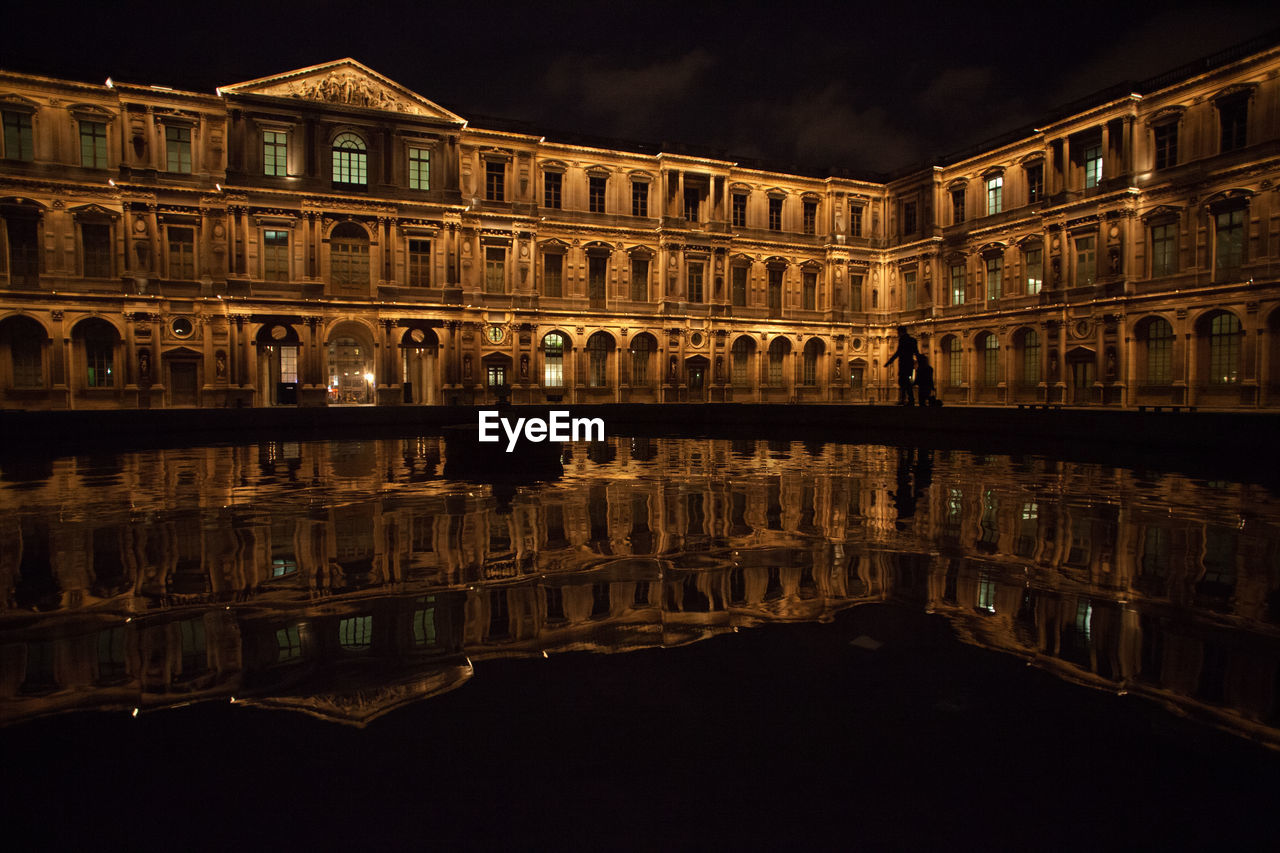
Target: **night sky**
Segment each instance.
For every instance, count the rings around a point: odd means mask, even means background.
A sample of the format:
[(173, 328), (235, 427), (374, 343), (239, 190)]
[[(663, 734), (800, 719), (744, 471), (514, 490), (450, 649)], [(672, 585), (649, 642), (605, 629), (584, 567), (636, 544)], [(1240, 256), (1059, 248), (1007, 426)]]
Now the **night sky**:
[(295, 3), (59, 3), (13, 4), (3, 13), (7, 31), (0, 68), (96, 82), (106, 78), (212, 92), (215, 87), (349, 56), (483, 126), (485, 115), (517, 121), (552, 137), (562, 132), (652, 143), (684, 143), (733, 159), (762, 159), (773, 166), (850, 172), (870, 176), (920, 164), (1034, 122), (1060, 106), (1122, 81), (1139, 80), (1280, 27), (1280, 4), (1219, 2), (1118, 4), (1093, 2), (960, 4), (916, 4), (886, 0), (875, 4), (519, 3), (369, 3), (356, 1)]

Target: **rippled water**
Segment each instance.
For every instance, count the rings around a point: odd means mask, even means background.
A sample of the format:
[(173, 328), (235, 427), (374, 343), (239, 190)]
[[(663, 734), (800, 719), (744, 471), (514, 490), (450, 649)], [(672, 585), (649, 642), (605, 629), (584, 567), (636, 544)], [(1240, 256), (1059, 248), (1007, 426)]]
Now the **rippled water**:
[(155, 709), (212, 699), (296, 710), (356, 725), (467, 681), (478, 659), (591, 650), (605, 652), (687, 643), (768, 622), (829, 620), (837, 611), (869, 602), (900, 601), (944, 616), (963, 641), (1019, 656), (1066, 679), (1103, 689), (1140, 693), (1232, 731), (1279, 745), (1280, 501), (1263, 487), (1064, 461), (915, 448), (794, 442), (624, 438), (565, 446), (563, 477), (505, 488), (444, 478), (445, 446), (437, 437), (359, 441), (280, 442), (9, 462), (0, 469), (0, 720), (9, 723), (74, 709)]

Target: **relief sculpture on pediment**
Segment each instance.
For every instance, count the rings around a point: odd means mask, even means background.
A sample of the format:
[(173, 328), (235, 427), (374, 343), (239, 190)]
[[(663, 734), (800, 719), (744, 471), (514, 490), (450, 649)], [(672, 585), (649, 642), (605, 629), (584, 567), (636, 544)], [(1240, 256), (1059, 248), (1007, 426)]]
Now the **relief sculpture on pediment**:
[(419, 115), (423, 112), (419, 107), (402, 99), (386, 88), (374, 81), (350, 71), (332, 71), (324, 77), (298, 81), (288, 87), (287, 94), (295, 97), (374, 109), (390, 110)]

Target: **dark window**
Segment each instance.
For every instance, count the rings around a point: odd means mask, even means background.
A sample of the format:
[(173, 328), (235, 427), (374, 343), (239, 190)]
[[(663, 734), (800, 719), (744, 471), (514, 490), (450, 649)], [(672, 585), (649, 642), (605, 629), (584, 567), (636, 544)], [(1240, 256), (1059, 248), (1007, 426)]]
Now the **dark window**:
[(544, 254), (543, 295), (550, 297), (562, 297), (562, 281), (563, 255), (556, 253)]
[(630, 384), (640, 386), (647, 385), (649, 380), (649, 366), (652, 350), (652, 338), (646, 334), (641, 334), (632, 340), (630, 349), (631, 359), (631, 369)]
[(607, 268), (608, 258), (601, 255), (590, 255), (588, 259), (588, 291), (589, 299), (594, 303), (603, 303), (606, 296)]
[(1148, 324), (1145, 343), (1146, 349), (1146, 383), (1154, 385), (1164, 385), (1172, 382), (1172, 351), (1174, 336), (1171, 324), (1163, 318), (1155, 318)]
[(863, 205), (855, 203), (850, 203), (850, 232), (852, 237), (861, 237), (863, 233)]
[(817, 273), (805, 272), (803, 275), (803, 304), (805, 310), (816, 310), (817, 292)]
[(850, 293), (851, 297), (850, 306), (850, 310), (855, 311), (863, 311), (863, 277), (860, 275), (850, 274)]
[(770, 268), (768, 271), (768, 285), (767, 290), (768, 306), (771, 311), (776, 312), (780, 311), (782, 306), (782, 287), (783, 269)]
[(188, 228), (170, 227), (168, 231), (169, 249), (169, 278), (180, 280), (192, 280), (196, 278), (194, 252), (194, 229)]
[(962, 264), (953, 264), (950, 268), (951, 296), (951, 305), (960, 305), (964, 303), (965, 297), (965, 266)]
[(1038, 163), (1026, 168), (1026, 172), (1028, 184), (1028, 203), (1036, 203), (1042, 199), (1044, 190), (1043, 175), (1043, 165)]
[(105, 224), (86, 224), (81, 227), (84, 257), (84, 276), (91, 278), (109, 278), (112, 274), (112, 252), (110, 226)]
[(86, 383), (89, 388), (111, 387), (115, 385), (113, 364), (115, 344), (117, 337), (113, 329), (104, 322), (94, 322), (92, 327), (85, 330), (84, 339), (86, 358)]
[(263, 276), (265, 280), (285, 281), (289, 279), (288, 232), (280, 230), (264, 230), (263, 235)]
[(5, 222), (8, 250), (9, 282), (13, 285), (33, 285), (37, 283), (39, 270), (38, 221), (34, 218), (11, 216)]
[(356, 223), (347, 222), (339, 225), (333, 230), (330, 240), (330, 270), (332, 283), (338, 288), (362, 291), (368, 288), (370, 282), (369, 243), (368, 234)]
[(741, 307), (745, 307), (747, 303), (747, 277), (748, 271), (746, 267), (740, 266), (736, 266), (731, 269), (731, 297), (732, 305)]
[(1242, 266), (1244, 259), (1244, 209), (1220, 212), (1216, 216), (1216, 252), (1215, 269), (1220, 274), (1228, 274), (1236, 271)]
[(604, 213), (606, 201), (606, 177), (601, 177), (593, 176), (589, 178), (589, 211), (593, 213)]
[(745, 335), (735, 341), (731, 349), (731, 381), (734, 386), (744, 387), (749, 385), (749, 362), (752, 349), (752, 342)]
[(988, 300), (996, 300), (1002, 297), (1003, 269), (1003, 257), (996, 256), (986, 259), (986, 287)]
[(167, 126), (165, 130), (167, 159), (167, 171), (174, 173), (190, 174), (192, 170), (192, 132), (190, 127)]
[(506, 289), (505, 274), (505, 267), (506, 249), (501, 247), (486, 247), (485, 256), (485, 293), (504, 293)]
[(1172, 122), (1154, 127), (1155, 158), (1155, 166), (1156, 170), (1169, 168), (1177, 165), (1178, 126), (1176, 122)]
[(2, 116), (3, 124), (4, 155), (5, 159), (28, 161), (33, 160), (33, 129), (32, 118), (29, 114), (5, 111)]
[(1242, 331), (1239, 320), (1232, 314), (1223, 312), (1213, 317), (1210, 324), (1209, 351), (1209, 382), (1216, 385), (1237, 383), (1239, 379)]
[(962, 224), (965, 220), (965, 189), (961, 188), (952, 191), (951, 194), (953, 213), (953, 224)]
[(732, 227), (746, 228), (746, 218), (747, 196), (741, 193), (734, 193), (731, 200), (732, 210)]
[(1043, 283), (1043, 249), (1026, 249), (1024, 256), (1026, 274), (1025, 278), (1026, 284), (1026, 293), (1030, 295), (1038, 294), (1042, 291)]
[(648, 183), (644, 181), (632, 181), (632, 215), (639, 217), (648, 217), (647, 206), (649, 187)]
[(704, 301), (704, 265), (700, 262), (689, 262), (688, 267), (688, 285), (687, 290), (689, 302), (700, 302)]
[(1178, 228), (1174, 222), (1161, 225), (1156, 225), (1151, 227), (1152, 243), (1152, 256), (1151, 275), (1156, 276), (1170, 275), (1177, 272), (1177, 250)]
[(1248, 100), (1246, 96), (1237, 96), (1218, 102), (1221, 136), (1221, 152), (1226, 152), (1242, 148), (1246, 145)]
[(917, 298), (917, 273), (914, 271), (903, 272), (903, 279), (904, 309), (909, 310), (916, 308)]
[(593, 387), (605, 387), (607, 383), (607, 376), (608, 356), (612, 346), (612, 341), (606, 333), (598, 332), (589, 337), (587, 344), (588, 362), (588, 386)]
[(430, 271), (431, 241), (426, 239), (410, 239), (408, 243), (408, 285), (413, 286), (430, 286)]
[(79, 124), (81, 149), (81, 164), (86, 167), (93, 168), (104, 168), (108, 166), (107, 153), (106, 125), (100, 122), (82, 121)]
[(639, 302), (648, 301), (648, 285), (649, 263), (648, 259), (640, 258), (633, 258), (631, 262), (631, 300)]
[(913, 201), (904, 201), (902, 204), (902, 235), (907, 236), (913, 235), (918, 231), (917, 210), (917, 202)]
[(544, 174), (544, 207), (552, 209), (562, 209), (562, 182), (563, 176), (559, 173), (548, 172)]
[(768, 224), (769, 230), (779, 231), (782, 230), (782, 222), (783, 198), (769, 198)]
[(698, 222), (700, 198), (700, 194), (696, 188), (686, 188), (684, 192), (684, 215), (687, 220), (692, 223)]
[(803, 204), (803, 233), (807, 235), (814, 235), (816, 232), (816, 224), (817, 202), (805, 201)]
[(486, 161), (486, 201), (505, 201), (505, 162)]

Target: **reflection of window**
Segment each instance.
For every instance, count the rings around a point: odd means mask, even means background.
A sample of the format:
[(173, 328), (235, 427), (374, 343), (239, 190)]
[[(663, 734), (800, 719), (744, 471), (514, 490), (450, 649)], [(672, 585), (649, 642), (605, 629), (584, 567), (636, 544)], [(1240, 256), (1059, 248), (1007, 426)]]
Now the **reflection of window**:
[(286, 133), (282, 131), (264, 131), (263, 136), (263, 162), (264, 176), (283, 176), (287, 174), (287, 140)]
[(1146, 380), (1148, 384), (1167, 384), (1172, 380), (1171, 369), (1172, 361), (1173, 331), (1170, 323), (1162, 318), (1156, 318), (1148, 324), (1145, 344), (1146, 348), (1146, 363), (1147, 369)]
[[(983, 504), (983, 510), (980, 520), (980, 541), (993, 545), (997, 543), (999, 535), (998, 520), (999, 503), (998, 498), (993, 490), (988, 490), (984, 493)], [(990, 605), (987, 609), (994, 613), (994, 582), (991, 589)]]
[(332, 183), (352, 186), (363, 186), (367, 184), (367, 155), (364, 141), (354, 133), (342, 133), (335, 139), (332, 148)]
[(982, 571), (979, 576), (977, 608), (992, 613), (996, 613), (996, 586), (995, 581), (988, 572)]
[(189, 174), (192, 170), (192, 132), (190, 127), (167, 126), (165, 130), (167, 161), (167, 168), (168, 172)]
[(544, 359), (544, 386), (558, 388), (564, 386), (564, 361), (565, 339), (560, 333), (552, 332), (545, 336), (543, 341)]
[(277, 651), (278, 649), (277, 662), (283, 662), (296, 659), (301, 657), (302, 649), (299, 626), (291, 626), (287, 628), (278, 629), (276, 633)]
[(1239, 372), (1241, 327), (1235, 315), (1228, 313), (1220, 313), (1212, 318), (1210, 325), (1209, 348), (1210, 384), (1232, 384), (1239, 381)]
[(410, 189), (425, 191), (430, 189), (430, 150), (425, 148), (411, 147), (408, 151), (409, 185)]
[(548, 253), (544, 255), (543, 288), (544, 295), (550, 297), (562, 297), (562, 278), (563, 256), (557, 253)]
[(415, 646), (434, 646), (437, 641), (436, 617), (434, 604), (435, 596), (427, 596), (419, 599), (419, 604), (432, 606), (424, 606), (413, 613), (413, 620), (414, 642)]
[(372, 616), (358, 616), (342, 619), (339, 623), (339, 644), (344, 650), (355, 651), (362, 651), (370, 648), (372, 639)]
[(104, 168), (108, 166), (107, 153), (106, 124), (101, 122), (81, 121), (79, 125), (81, 158), (81, 165), (90, 168)]

